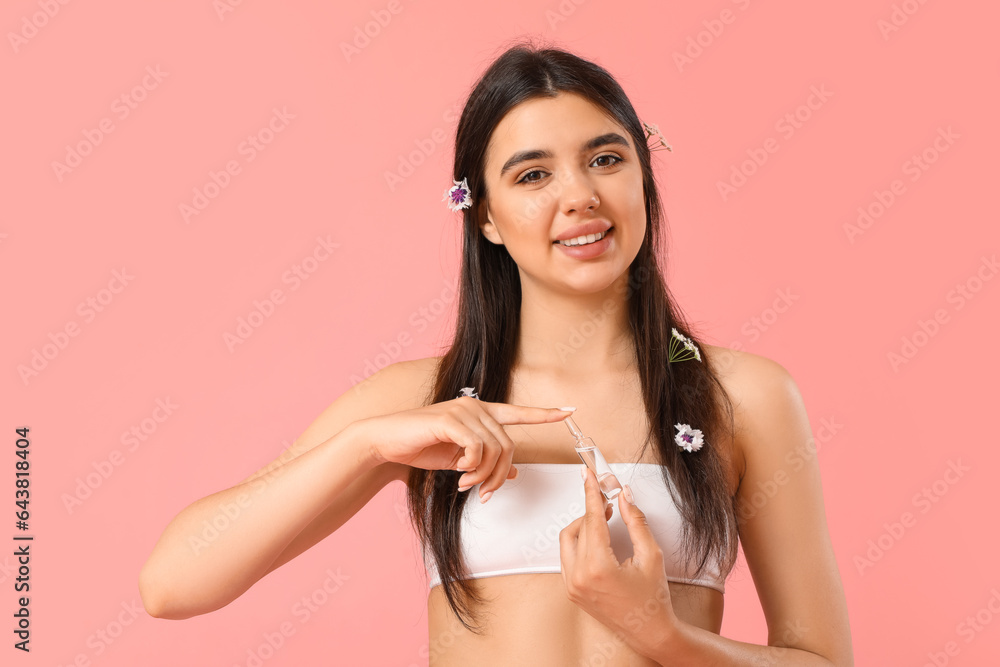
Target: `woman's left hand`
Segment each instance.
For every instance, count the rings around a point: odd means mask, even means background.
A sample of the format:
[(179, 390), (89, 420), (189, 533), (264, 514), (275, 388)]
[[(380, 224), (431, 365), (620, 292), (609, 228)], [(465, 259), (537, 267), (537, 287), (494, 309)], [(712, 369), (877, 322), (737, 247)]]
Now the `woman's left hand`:
[(567, 525), (560, 533), (560, 552), (561, 568), (569, 599), (611, 630), (637, 652), (647, 655), (667, 640), (678, 623), (671, 603), (662, 550), (650, 531), (645, 514), (625, 497), (631, 489), (618, 494), (618, 509), (626, 525), (633, 547), (633, 555), (619, 564), (611, 545), (607, 510), (611, 508), (601, 491), (595, 475), (589, 468), (584, 468), (586, 476), (584, 482), (586, 507), (585, 514)]

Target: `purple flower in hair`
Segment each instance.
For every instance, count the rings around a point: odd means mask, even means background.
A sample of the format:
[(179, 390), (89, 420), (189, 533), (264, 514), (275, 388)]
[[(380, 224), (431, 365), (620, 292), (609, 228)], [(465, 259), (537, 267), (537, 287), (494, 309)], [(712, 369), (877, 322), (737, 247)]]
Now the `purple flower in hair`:
[(702, 431), (693, 428), (689, 425), (679, 423), (674, 426), (679, 430), (674, 439), (677, 445), (682, 449), (688, 452), (698, 451), (704, 443)]
[(457, 211), (469, 207), (472, 203), (471, 192), (465, 178), (460, 181), (453, 181), (454, 186), (445, 193), (444, 198), (448, 203), (448, 208), (453, 211)]

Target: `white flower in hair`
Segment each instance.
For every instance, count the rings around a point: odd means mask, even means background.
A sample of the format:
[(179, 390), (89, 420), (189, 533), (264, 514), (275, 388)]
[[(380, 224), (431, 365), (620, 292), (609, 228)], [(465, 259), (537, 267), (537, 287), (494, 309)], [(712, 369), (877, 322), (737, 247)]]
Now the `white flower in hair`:
[(699, 451), (704, 443), (702, 431), (696, 429), (692, 429), (690, 425), (686, 424), (675, 424), (675, 428), (679, 430), (675, 437), (675, 441), (678, 446), (688, 452)]
[[(672, 335), (668, 355), (668, 362), (682, 361), (694, 358), (701, 362), (701, 356), (697, 347), (692, 340), (679, 332), (675, 327), (671, 329)], [(683, 350), (679, 348), (682, 344)]]

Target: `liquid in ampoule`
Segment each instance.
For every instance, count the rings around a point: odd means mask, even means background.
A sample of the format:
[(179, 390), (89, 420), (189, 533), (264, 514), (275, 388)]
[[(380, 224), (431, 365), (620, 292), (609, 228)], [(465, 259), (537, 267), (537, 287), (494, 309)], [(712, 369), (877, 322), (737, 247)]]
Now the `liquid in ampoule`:
[(594, 472), (603, 493), (608, 500), (615, 498), (623, 489), (604, 457), (592, 439), (585, 436), (572, 419), (572, 417), (566, 417), (564, 421), (576, 440), (575, 449), (582, 461)]

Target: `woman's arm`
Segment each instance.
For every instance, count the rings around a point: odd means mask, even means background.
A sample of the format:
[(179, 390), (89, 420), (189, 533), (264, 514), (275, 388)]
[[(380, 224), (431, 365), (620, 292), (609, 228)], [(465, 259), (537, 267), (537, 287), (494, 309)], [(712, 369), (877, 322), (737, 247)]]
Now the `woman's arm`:
[(406, 466), (375, 461), (363, 419), (418, 405), (415, 380), (428, 365), (423, 360), (390, 365), (343, 394), (307, 430), (286, 453), (235, 486), (196, 501), (179, 513), (168, 525), (143, 568), (139, 580), (140, 593), (147, 612), (159, 618), (182, 619), (216, 610), (236, 599), (264, 575), (303, 552), (340, 527), (390, 481), (403, 478)]
[(646, 652), (649, 657), (668, 665), (739, 665), (754, 664), (781, 665), (850, 666), (854, 665), (847, 606), (827, 527), (816, 449), (801, 395), (793, 379), (781, 365), (763, 357), (743, 352), (732, 376), (733, 396), (738, 412), (738, 443), (747, 464), (737, 495), (743, 549), (768, 624), (768, 644), (764, 646), (731, 640), (679, 621), (673, 628), (657, 628), (659, 647)]

